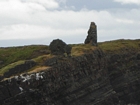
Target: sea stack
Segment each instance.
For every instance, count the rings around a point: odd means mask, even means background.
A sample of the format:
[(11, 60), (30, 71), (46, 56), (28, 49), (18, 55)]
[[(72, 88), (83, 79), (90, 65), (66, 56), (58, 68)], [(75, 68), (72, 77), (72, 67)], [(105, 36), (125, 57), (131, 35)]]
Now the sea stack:
[(90, 44), (94, 46), (97, 46), (97, 27), (95, 23), (93, 22), (91, 22), (90, 27), (88, 31), (88, 35), (85, 41), (85, 44)]

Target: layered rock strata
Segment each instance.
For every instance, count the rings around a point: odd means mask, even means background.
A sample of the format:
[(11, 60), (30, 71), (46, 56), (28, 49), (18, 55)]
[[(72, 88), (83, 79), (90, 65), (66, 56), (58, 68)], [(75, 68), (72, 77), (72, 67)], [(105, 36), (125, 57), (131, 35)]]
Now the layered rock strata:
[(41, 72), (29, 74), (23, 74), (19, 76), (16, 76), (10, 79), (4, 80), (0, 82), (0, 105), (139, 105), (140, 101), (140, 61), (140, 52), (138, 52), (138, 49), (130, 49), (124, 48), (117, 52), (104, 54), (98, 47), (92, 52), (86, 53), (82, 55), (73, 57), (65, 57), (61, 56), (57, 57), (57, 56), (47, 60), (44, 62), (44, 66), (49, 66), (49, 69), (45, 69)]
[(137, 50), (135, 49), (127, 49), (123, 48), (125, 49), (121, 49), (121, 52), (112, 54), (107, 54), (109, 62), (108, 63), (108, 72), (110, 80), (112, 86), (114, 91), (116, 92), (118, 97), (121, 102), (122, 105), (139, 105), (140, 103), (140, 63), (139, 54)]
[(80, 56), (64, 58), (65, 57), (56, 57), (48, 60), (43, 64), (52, 68), (48, 69), (47, 69), (41, 72), (37, 73), (30, 74), (17, 76), (11, 79), (5, 80), (7, 81), (0, 82), (0, 104), (3, 105), (117, 105), (119, 102), (118, 96), (117, 96), (110, 83), (109, 77), (107, 71), (107, 62), (104, 54), (101, 50), (97, 48), (97, 49), (92, 52), (93, 53), (88, 53)]

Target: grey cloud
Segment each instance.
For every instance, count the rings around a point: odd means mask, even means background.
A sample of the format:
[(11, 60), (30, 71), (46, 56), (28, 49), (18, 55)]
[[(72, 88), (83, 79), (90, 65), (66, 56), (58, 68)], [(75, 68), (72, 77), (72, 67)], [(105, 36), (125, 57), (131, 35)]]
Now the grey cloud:
[[(70, 0), (64, 1), (66, 0), (59, 2), (58, 3), (60, 8), (58, 8), (54, 10), (42, 9), (42, 6), (37, 8), (38, 7), (31, 6), (34, 8), (30, 8), (28, 3), (23, 4), (18, 2), (19, 6), (16, 7), (19, 9), (12, 9), (5, 4), (5, 9), (2, 10), (4, 11), (0, 11), (0, 22), (1, 20), (0, 29), (0, 46), (13, 46), (33, 44), (47, 44), (54, 39), (55, 39), (59, 38), (63, 40), (67, 43), (83, 43), (83, 42), (86, 37), (89, 26), (91, 21), (93, 21), (97, 24), (98, 30), (98, 41), (102, 41), (118, 39), (130, 39), (128, 38), (134, 39), (139, 38), (140, 29), (139, 31), (140, 23), (140, 13), (139, 15), (140, 9), (138, 8), (132, 8), (128, 6), (122, 8), (120, 3), (117, 3), (110, 0), (98, 0), (100, 1), (95, 0), (91, 1), (92, 0), (81, 0), (83, 1), (77, 0)], [(71, 6), (73, 6), (77, 9), (71, 9)], [(1, 9), (4, 7), (0, 7)], [(0, 4), (1, 6), (1, 1)], [(130, 9), (125, 9), (128, 8)]]
[(72, 37), (70, 36), (66, 36), (62, 37), (56, 36), (47, 38), (47, 37), (36, 39), (16, 39), (4, 40), (0, 40), (0, 47), (8, 47), (6, 46), (10, 47), (17, 46), (32, 45), (49, 45), (52, 40), (55, 39), (61, 39), (68, 44), (80, 43), (84, 43), (85, 37), (86, 39), (86, 34), (84, 35), (79, 35), (75, 37), (77, 37), (76, 39), (73, 35)]
[(122, 4), (122, 5), (126, 4), (130, 4), (131, 6), (131, 4), (140, 5), (140, 1), (138, 0), (115, 0), (113, 1), (118, 2)]
[(118, 2), (114, 2), (114, 0), (67, 0), (66, 5), (67, 3), (68, 8), (70, 6), (74, 6), (75, 8), (75, 10), (81, 10), (82, 8), (86, 8), (90, 10), (109, 10), (112, 9), (110, 10), (117, 9), (121, 9), (119, 8), (124, 9), (140, 8), (139, 7), (139, 6), (134, 4), (128, 5), (120, 5), (122, 4)]

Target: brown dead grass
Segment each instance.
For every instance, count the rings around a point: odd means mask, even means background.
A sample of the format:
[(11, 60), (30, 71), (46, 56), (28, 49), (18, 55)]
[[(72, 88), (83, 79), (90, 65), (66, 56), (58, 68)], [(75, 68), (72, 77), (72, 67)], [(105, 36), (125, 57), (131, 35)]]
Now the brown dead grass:
[(35, 73), (47, 70), (48, 69), (52, 67), (41, 66), (43, 67), (38, 67), (27, 73), (30, 73), (28, 74)]
[(93, 46), (89, 44), (79, 44), (81, 45), (77, 45), (72, 47), (72, 51), (70, 52), (72, 52), (72, 56), (78, 56), (82, 55), (86, 53), (90, 53), (94, 51), (97, 47)]

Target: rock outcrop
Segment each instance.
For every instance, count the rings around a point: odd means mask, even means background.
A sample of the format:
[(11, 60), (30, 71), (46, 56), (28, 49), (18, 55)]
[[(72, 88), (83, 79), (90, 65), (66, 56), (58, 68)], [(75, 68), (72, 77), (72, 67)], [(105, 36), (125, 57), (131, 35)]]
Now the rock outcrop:
[(49, 59), (44, 62), (44, 66), (48, 66), (51, 67), (43, 71), (30, 74), (25, 74), (18, 76), (16, 76), (10, 79), (6, 80), (0, 82), (0, 105), (139, 105), (140, 101), (140, 89), (139, 91), (140, 85), (140, 63), (139, 54), (134, 48), (133, 50), (129, 49), (122, 49), (121, 52), (112, 53), (108, 53), (104, 54), (103, 51), (98, 48), (94, 48), (93, 52), (89, 52), (84, 54), (80, 56), (70, 57), (55, 56), (54, 58)]
[(97, 27), (95, 23), (93, 22), (91, 22), (90, 27), (88, 31), (88, 35), (85, 41), (85, 44), (90, 44), (94, 46), (97, 46)]
[(72, 50), (71, 46), (67, 45), (66, 43), (59, 39), (55, 39), (57, 40), (53, 40), (50, 44), (49, 49), (51, 50), (51, 54), (56, 55), (63, 55), (65, 53), (69, 56), (71, 53), (71, 48)]
[(112, 84), (113, 89), (117, 94), (117, 95), (121, 101), (121, 105), (139, 105), (140, 103), (140, 64), (139, 53), (134, 49), (121, 49), (121, 51), (120, 53), (108, 54), (106, 55), (109, 57), (108, 68), (108, 72), (110, 80), (111, 86)]
[[(112, 87), (109, 80), (107, 70), (107, 64), (104, 53), (99, 49), (96, 49), (91, 53), (80, 56), (68, 58), (59, 57), (49, 61), (48, 63), (45, 63), (46, 66), (51, 65), (52, 68), (46, 70), (42, 72), (31, 74), (18, 76), (14, 78), (0, 83), (0, 98), (1, 96), (0, 103), (2, 105), (14, 105), (12, 104), (19, 105), (48, 105), (46, 104), (53, 105), (114, 105), (118, 103), (119, 103), (119, 101), (118, 97)], [(10, 87), (13, 86), (12, 88)]]
[[(120, 42), (122, 46), (118, 48), (118, 44), (119, 43), (115, 42), (115, 46), (117, 44), (115, 51), (113, 51), (114, 49), (109, 50), (107, 45), (107, 50), (101, 50), (97, 45), (97, 35), (96, 26), (94, 22), (92, 22), (89, 29), (87, 39), (85, 40), (85, 44), (76, 46), (75, 49), (68, 45), (63, 41), (58, 39), (52, 41), (49, 47), (51, 51), (51, 55), (52, 54), (57, 56), (47, 55), (46, 59), (41, 57), (41, 67), (45, 67), (40, 71), (31, 72), (23, 74), (23, 71), (26, 71), (36, 66), (36, 62), (29, 60), (23, 63), (12, 68), (4, 74), (4, 77), (0, 77), (0, 90), (0, 105), (139, 105), (140, 103), (140, 45), (139, 41), (138, 43), (128, 47), (128, 43)], [(72, 55), (71, 57), (59, 56), (60, 55), (64, 55), (66, 52), (67, 56), (71, 56), (71, 49), (72, 51), (76, 50), (76, 55)], [(7, 79), (5, 77), (11, 77)]]

